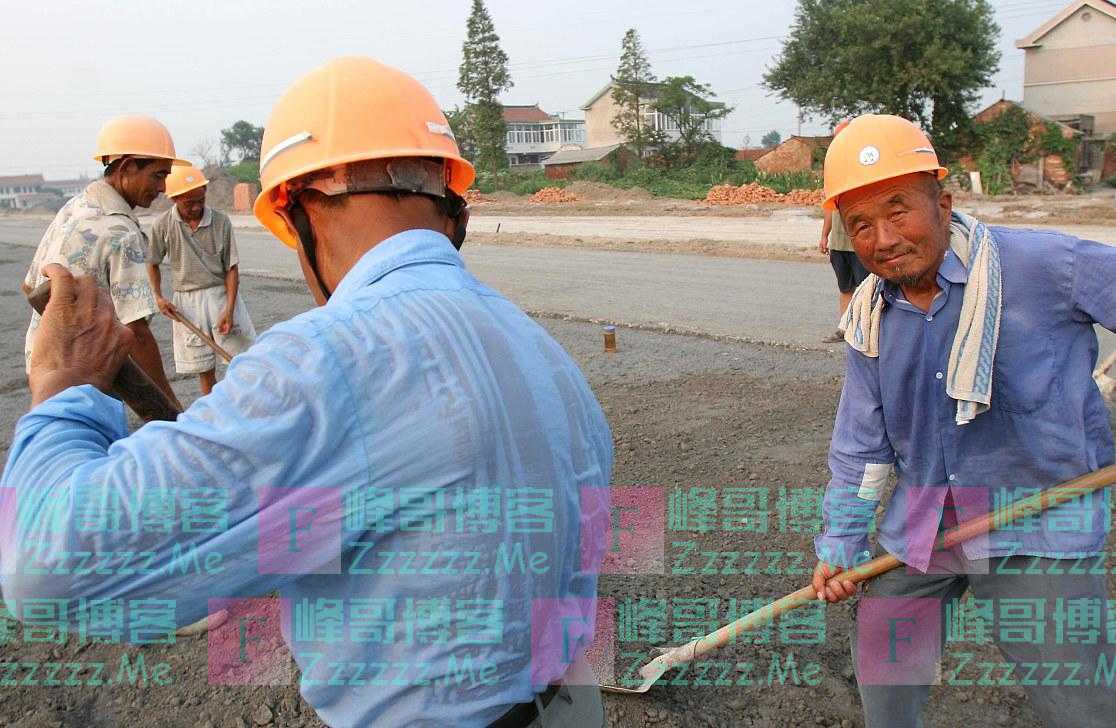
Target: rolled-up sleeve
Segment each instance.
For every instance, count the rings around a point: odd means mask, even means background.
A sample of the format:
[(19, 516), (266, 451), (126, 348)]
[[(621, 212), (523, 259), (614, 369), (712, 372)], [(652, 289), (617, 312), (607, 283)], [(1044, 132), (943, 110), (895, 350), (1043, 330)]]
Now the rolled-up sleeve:
[(831, 476), (823, 503), (824, 532), (815, 538), (815, 550), (820, 560), (847, 568), (865, 561), (869, 554), (867, 537), (869, 525), (895, 461), (894, 453), (885, 430), (878, 374), (878, 359), (871, 359), (848, 346), (846, 375), (835, 423), (828, 460)]
[(1112, 285), (1116, 278), (1116, 247), (1089, 240), (1077, 240), (1074, 246), (1073, 269), (1072, 304), (1079, 319), (1087, 322), (1099, 324), (1111, 331), (1116, 331), (1116, 285)]
[(178, 625), (205, 616), (209, 599), (261, 595), (302, 574), (317, 573), (340, 558), (341, 488), (369, 471), (357, 424), (346, 425), (343, 376), (325, 344), (278, 327), (263, 336), (257, 346), (234, 359), (226, 378), (174, 422), (152, 422), (128, 437), (122, 403), (89, 386), (71, 387), (39, 405), (19, 420), (0, 488), (0, 557), (4, 597), (10, 607), (24, 599), (101, 600), (132, 599), (173, 601)]
[(224, 250), (224, 267), (226, 271), (234, 266), (239, 266), (239, 259), (235, 237), (234, 228), (231, 221), (226, 221), (224, 228), (225, 241)]
[(167, 227), (164, 215), (152, 222), (151, 233), (148, 243), (147, 263), (157, 266), (161, 264), (167, 253), (167, 246), (166, 242), (167, 232)]

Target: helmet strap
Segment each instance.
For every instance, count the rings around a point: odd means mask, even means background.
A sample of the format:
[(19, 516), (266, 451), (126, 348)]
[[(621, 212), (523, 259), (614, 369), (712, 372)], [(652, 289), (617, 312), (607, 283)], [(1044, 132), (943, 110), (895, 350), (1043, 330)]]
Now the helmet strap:
[(327, 302), (331, 296), (332, 292), (325, 284), (319, 272), (316, 257), (316, 241), (309, 218), (301, 204), (295, 202), (287, 208), (291, 220), (299, 237), (300, 242), (309, 267), (313, 274), (316, 282)]

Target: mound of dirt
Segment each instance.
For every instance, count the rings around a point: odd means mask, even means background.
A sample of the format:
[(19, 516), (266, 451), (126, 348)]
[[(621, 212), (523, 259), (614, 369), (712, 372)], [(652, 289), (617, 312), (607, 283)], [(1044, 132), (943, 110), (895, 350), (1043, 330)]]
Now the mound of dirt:
[(639, 187), (624, 189), (601, 183), (580, 180), (571, 184), (566, 189), (580, 200), (591, 202), (608, 202), (612, 203), (645, 201), (653, 199), (652, 195), (647, 191)]
[(208, 182), (206, 196), (206, 204), (215, 209), (226, 211), (232, 210), (234, 206), (233, 189), (239, 181), (226, 173), (218, 166), (210, 166), (202, 170)]

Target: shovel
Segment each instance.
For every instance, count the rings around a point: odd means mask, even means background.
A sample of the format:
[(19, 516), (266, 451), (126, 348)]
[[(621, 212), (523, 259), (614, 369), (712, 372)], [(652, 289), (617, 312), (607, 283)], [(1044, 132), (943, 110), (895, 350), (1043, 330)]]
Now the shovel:
[[(818, 600), (813, 585), (808, 585), (698, 639), (677, 647), (655, 649), (658, 655), (638, 670), (644, 682), (634, 688), (601, 684), (601, 689), (607, 692), (630, 694), (645, 694), (666, 672), (723, 647), (742, 633), (768, 624), (783, 614)], [(935, 543), (935, 550), (947, 549), (1022, 518), (1054, 507), (1116, 483), (1116, 464), (1084, 475), (1017, 501), (977, 518), (962, 523), (944, 532)], [(885, 554), (831, 577), (829, 581), (863, 582), (903, 565), (894, 555)]]

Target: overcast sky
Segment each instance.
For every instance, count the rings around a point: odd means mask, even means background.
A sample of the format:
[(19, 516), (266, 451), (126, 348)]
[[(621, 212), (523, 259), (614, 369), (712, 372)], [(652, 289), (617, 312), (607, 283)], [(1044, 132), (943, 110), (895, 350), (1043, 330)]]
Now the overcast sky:
[[(383, 1), (379, 0), (194, 0), (124, 1), (0, 0), (0, 174), (42, 173), (50, 180), (99, 171), (91, 156), (96, 132), (104, 119), (127, 112), (154, 115), (170, 128), (180, 155), (190, 156), (195, 145), (240, 118), (263, 125), (274, 101), (294, 78), (335, 56), (369, 54), (418, 76), (447, 109), (463, 101), (455, 87), (470, 0)], [(754, 145), (768, 129), (786, 134), (797, 131), (795, 107), (778, 101), (759, 84), (793, 18), (796, 3), (789, 0), (567, 0), (563, 2), (490, 0), (486, 2), (507, 54), (515, 87), (502, 99), (509, 104), (539, 103), (547, 112), (580, 115), (580, 106), (605, 84), (618, 62), (621, 37), (627, 28), (637, 27), (658, 76), (689, 74), (710, 85), (735, 111), (724, 123), (724, 143), (740, 147), (748, 135)], [(1067, 4), (1068, 0), (993, 0), (1001, 27), (1002, 68), (985, 99), (1022, 98), (1022, 52), (1014, 48), (1014, 40), (1024, 36)], [(824, 130), (807, 120), (803, 133)]]

